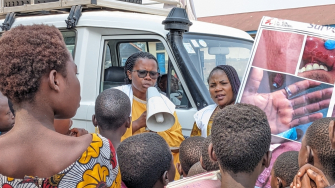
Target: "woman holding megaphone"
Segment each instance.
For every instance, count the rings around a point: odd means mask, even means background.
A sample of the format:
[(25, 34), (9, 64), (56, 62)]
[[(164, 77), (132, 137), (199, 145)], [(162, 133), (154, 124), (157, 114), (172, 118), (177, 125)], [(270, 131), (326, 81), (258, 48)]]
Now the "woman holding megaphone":
[[(157, 59), (151, 54), (147, 52), (140, 51), (131, 55), (127, 60), (125, 64), (125, 68), (126, 80), (127, 85), (125, 85), (115, 88), (122, 91), (127, 94), (130, 99), (132, 107), (131, 114), (132, 120), (132, 124), (126, 132), (121, 139), (121, 141), (133, 135), (138, 134), (145, 132), (149, 132), (146, 129), (146, 120), (147, 112), (146, 102), (146, 93), (149, 87), (153, 87), (156, 83), (159, 76)], [(170, 147), (171, 148), (179, 148), (180, 144), (184, 139), (181, 126), (178, 120), (176, 112), (174, 111), (175, 122), (173, 126), (169, 129), (163, 132), (156, 133), (163, 137)], [(166, 104), (174, 105), (165, 95), (161, 95), (163, 99)], [(178, 162), (178, 153), (173, 153), (174, 159), (174, 163)]]
[(220, 109), (222, 109), (228, 105), (234, 104), (237, 96), (240, 85), (240, 81), (238, 75), (236, 71), (232, 66), (228, 65), (219, 65), (212, 70), (209, 75), (208, 80), (209, 90), (211, 97), (215, 103), (204, 108), (199, 111), (194, 115), (195, 121), (191, 134), (191, 136), (198, 136), (207, 137), (211, 132), (212, 123), (215, 116)]

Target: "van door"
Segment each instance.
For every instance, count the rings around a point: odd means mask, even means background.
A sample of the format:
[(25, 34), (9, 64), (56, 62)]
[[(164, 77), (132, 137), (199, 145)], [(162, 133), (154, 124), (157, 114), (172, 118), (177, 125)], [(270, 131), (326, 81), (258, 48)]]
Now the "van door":
[[(162, 37), (155, 35), (126, 35), (124, 36), (103, 36), (101, 42), (101, 49), (103, 49), (100, 54), (101, 70), (99, 89), (99, 93), (106, 89), (113, 88), (125, 84), (124, 78), (125, 80), (124, 66), (127, 58), (135, 52), (142, 51), (148, 52), (152, 54), (157, 58), (159, 67), (160, 77), (157, 81), (157, 87), (161, 93), (165, 95), (176, 105), (176, 109), (179, 121), (183, 129), (183, 135), (188, 136), (190, 135), (194, 120), (193, 116), (197, 111), (196, 105), (192, 98), (179, 69), (176, 65), (175, 60), (167, 43)], [(94, 114), (94, 108), (92, 108), (87, 112)]]

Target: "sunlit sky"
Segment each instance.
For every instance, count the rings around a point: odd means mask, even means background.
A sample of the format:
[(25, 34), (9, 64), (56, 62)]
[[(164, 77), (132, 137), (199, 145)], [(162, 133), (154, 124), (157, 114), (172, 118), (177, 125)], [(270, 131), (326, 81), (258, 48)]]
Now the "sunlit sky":
[(302, 7), (320, 5), (335, 4), (335, 0), (192, 0), (194, 1), (197, 17), (204, 17), (208, 16), (221, 15), (238, 13), (249, 12), (260, 11), (271, 10), (282, 9)]

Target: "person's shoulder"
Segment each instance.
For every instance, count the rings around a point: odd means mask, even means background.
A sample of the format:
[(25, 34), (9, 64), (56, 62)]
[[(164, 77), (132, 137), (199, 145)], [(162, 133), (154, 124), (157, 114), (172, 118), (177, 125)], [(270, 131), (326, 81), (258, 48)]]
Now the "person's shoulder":
[(213, 105), (209, 105), (202, 109), (197, 112), (196, 112), (195, 116), (199, 116), (198, 115), (203, 113), (208, 110), (213, 110), (218, 106), (215, 104), (211, 104)]
[(125, 84), (127, 85), (123, 85), (111, 88), (109, 89), (117, 89), (125, 92), (125, 91), (130, 89), (131, 88), (131, 84)]

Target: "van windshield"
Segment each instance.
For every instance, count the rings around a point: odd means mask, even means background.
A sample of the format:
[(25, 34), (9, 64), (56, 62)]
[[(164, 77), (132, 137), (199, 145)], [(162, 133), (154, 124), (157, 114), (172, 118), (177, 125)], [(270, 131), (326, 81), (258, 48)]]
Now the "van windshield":
[(244, 74), (249, 58), (253, 42), (254, 41), (250, 41), (233, 38), (218, 37), (195, 34), (184, 33), (183, 44), (187, 52), (197, 71), (204, 82), (206, 86), (208, 86), (207, 79), (210, 73), (213, 68), (219, 65), (230, 65), (234, 67), (239, 75), (240, 81), (242, 81)]

